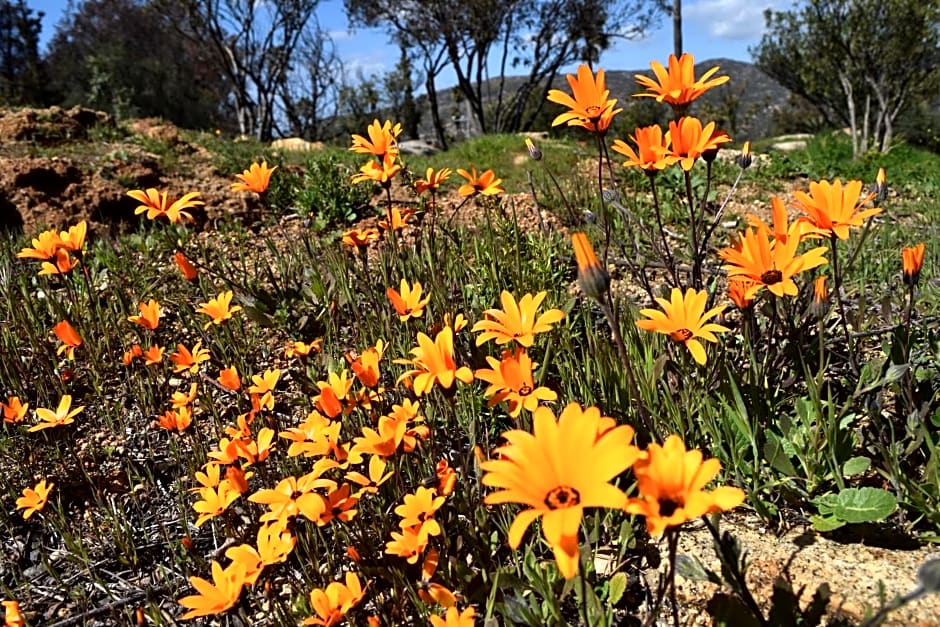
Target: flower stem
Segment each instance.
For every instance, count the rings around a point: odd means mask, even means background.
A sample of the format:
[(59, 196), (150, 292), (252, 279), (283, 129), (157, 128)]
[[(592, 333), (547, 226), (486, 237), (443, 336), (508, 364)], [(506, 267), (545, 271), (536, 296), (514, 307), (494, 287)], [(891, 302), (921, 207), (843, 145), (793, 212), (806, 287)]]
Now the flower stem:
[(648, 178), (650, 182), (656, 219), (663, 248), (663, 254), (667, 265), (673, 280), (673, 287), (679, 287), (678, 271), (667, 240), (666, 235), (661, 216), (661, 209), (655, 184), (655, 172), (648, 172)]
[(838, 239), (835, 233), (830, 233), (830, 247), (832, 256), (832, 260), (834, 279), (834, 289), (839, 308), (841, 325), (846, 345), (846, 349), (849, 363), (853, 373), (858, 373), (858, 366), (856, 360), (852, 338), (848, 330), (844, 299), (842, 293), (842, 276), (840, 270), (838, 259), (837, 243)]

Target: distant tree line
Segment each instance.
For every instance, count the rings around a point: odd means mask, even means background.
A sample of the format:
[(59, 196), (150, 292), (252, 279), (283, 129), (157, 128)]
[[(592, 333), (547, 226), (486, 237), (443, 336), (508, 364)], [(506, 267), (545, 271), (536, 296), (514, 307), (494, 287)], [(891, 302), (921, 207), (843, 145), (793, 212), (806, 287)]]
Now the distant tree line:
[[(40, 55), (41, 17), (21, 0), (0, 0), (0, 105), (84, 105), (107, 111), (119, 118), (159, 116), (187, 128), (218, 128), (263, 139), (286, 134), (319, 140), (359, 130), (376, 115), (393, 111), (411, 137), (417, 135), (422, 110), (428, 111), (435, 141), (446, 147), (451, 111), (442, 111), (438, 98), (441, 74), (448, 68), (458, 81), (453, 93), (472, 132), (511, 132), (528, 129), (546, 119), (545, 95), (563, 69), (579, 61), (593, 64), (618, 39), (642, 35), (663, 16), (672, 17), (675, 51), (681, 51), (681, 0), (480, 0), (451, 4), (436, 0), (343, 0), (351, 25), (381, 28), (400, 52), (396, 66), (382, 75), (367, 75), (346, 68), (316, 17), (320, 0), (77, 0), (58, 24), (47, 50)], [(806, 0), (788, 11), (766, 13), (767, 33), (753, 53), (759, 67), (794, 93), (816, 115), (800, 118), (851, 128), (857, 151), (888, 148), (898, 131), (938, 136), (936, 102), (940, 87), (940, 0)], [(424, 90), (423, 102), (416, 101), (416, 90)]]

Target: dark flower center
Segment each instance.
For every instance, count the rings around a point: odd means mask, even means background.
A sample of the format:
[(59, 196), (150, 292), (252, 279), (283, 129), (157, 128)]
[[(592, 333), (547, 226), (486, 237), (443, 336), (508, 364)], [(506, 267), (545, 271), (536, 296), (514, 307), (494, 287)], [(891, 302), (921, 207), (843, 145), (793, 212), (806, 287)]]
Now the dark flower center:
[(784, 279), (781, 271), (774, 269), (773, 270), (769, 270), (763, 273), (760, 278), (762, 283), (766, 285), (772, 285), (780, 282)]
[(524, 385), (519, 389), (518, 394), (521, 396), (525, 396), (529, 395), (532, 391), (531, 387), (527, 385)]
[(680, 502), (667, 498), (663, 498), (658, 500), (659, 506), (659, 512), (661, 516), (668, 517), (673, 515), (683, 504)]
[(671, 339), (675, 341), (684, 343), (693, 337), (693, 333), (689, 329), (685, 328), (681, 328), (674, 331), (669, 334)]
[(585, 108), (585, 112), (587, 113), (589, 118), (593, 120), (599, 118), (602, 110), (600, 106), (596, 105), (590, 105)]
[(568, 486), (558, 486), (550, 491), (545, 497), (544, 502), (547, 507), (552, 510), (574, 507), (580, 504), (580, 496), (578, 491), (572, 487)]

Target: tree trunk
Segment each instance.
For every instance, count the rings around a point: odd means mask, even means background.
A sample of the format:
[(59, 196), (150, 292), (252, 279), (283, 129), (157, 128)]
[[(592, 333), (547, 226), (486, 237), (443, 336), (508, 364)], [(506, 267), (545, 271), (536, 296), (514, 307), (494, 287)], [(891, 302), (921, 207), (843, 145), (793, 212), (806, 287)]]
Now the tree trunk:
[(681, 57), (683, 50), (682, 21), (681, 0), (673, 0), (672, 16), (673, 22), (673, 33), (674, 53), (677, 58)]
[(847, 74), (840, 72), (839, 77), (843, 92), (845, 94), (852, 140), (852, 144), (853, 160), (858, 158), (859, 154), (859, 135), (857, 126), (856, 113), (853, 91), (851, 81)]
[(444, 126), (440, 114), (434, 76), (433, 72), (428, 71), (426, 79), (426, 87), (433, 124), (439, 145), (442, 150), (446, 151), (448, 148)]

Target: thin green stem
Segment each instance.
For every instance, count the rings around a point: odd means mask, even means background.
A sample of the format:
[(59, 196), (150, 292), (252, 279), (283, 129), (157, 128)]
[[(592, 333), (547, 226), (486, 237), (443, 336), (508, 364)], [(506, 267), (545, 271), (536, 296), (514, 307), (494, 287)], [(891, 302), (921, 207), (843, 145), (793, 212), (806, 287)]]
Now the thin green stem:
[(838, 239), (835, 233), (831, 233), (829, 238), (832, 260), (834, 279), (834, 289), (839, 309), (841, 325), (846, 346), (848, 361), (853, 373), (858, 374), (858, 367), (855, 354), (853, 341), (848, 329), (844, 299), (842, 293), (842, 275), (840, 269), (838, 257), (838, 249), (837, 245)]

